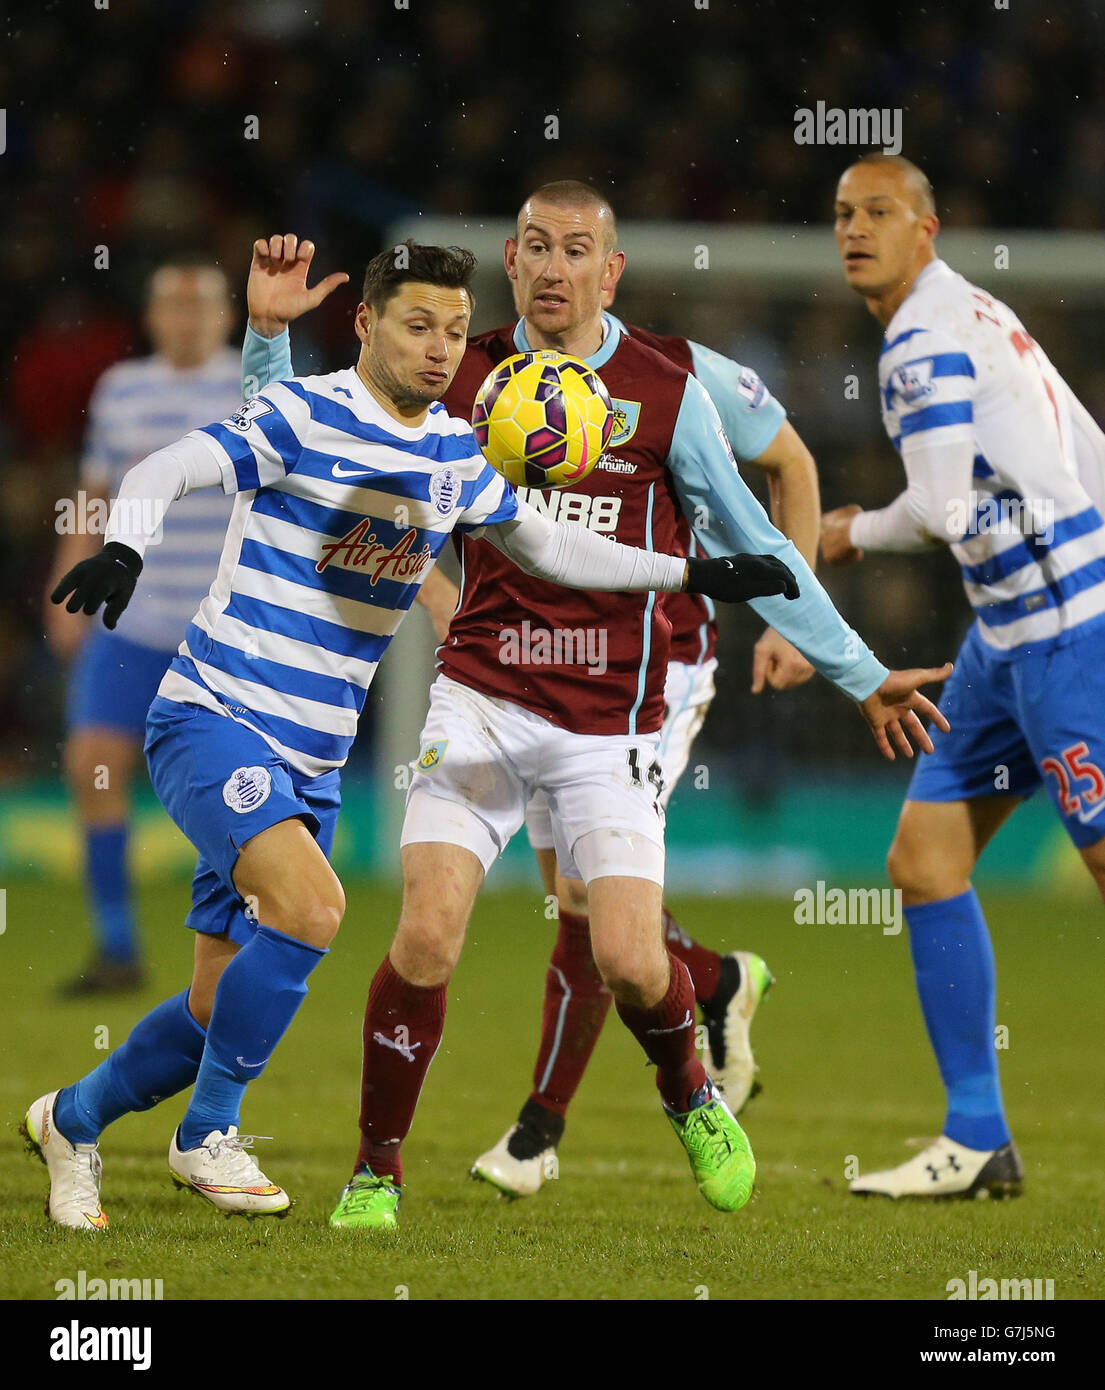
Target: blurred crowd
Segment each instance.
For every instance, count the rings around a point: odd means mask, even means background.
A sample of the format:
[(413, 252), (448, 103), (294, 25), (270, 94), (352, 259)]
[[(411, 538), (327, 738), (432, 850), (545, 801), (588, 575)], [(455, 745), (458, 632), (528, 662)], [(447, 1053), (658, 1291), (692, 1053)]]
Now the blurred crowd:
[[(414, 212), (511, 214), (529, 187), (552, 177), (584, 177), (608, 190), (622, 218), (824, 223), (842, 150), (795, 145), (794, 111), (817, 104), (902, 109), (905, 151), (928, 170), (950, 225), (1098, 229), (1105, 220), (1105, 85), (1099, 81), (1100, 31), (1093, 2), (958, 6), (802, 6), (717, 0), (658, 5), (569, 0), (552, 7), (465, 0), (134, 0), (105, 7), (45, 4), (9, 23), (6, 146), (0, 160), (7, 254), (0, 261), (0, 579), (0, 779), (46, 771), (56, 762), (62, 671), (42, 642), (41, 597), (55, 542), (55, 502), (73, 490), (89, 391), (106, 366), (144, 346), (138, 305), (150, 269), (180, 251), (207, 253), (240, 285), (255, 234), (292, 228), (327, 246), (327, 265), (355, 270), (376, 251), (393, 220)], [(784, 403), (821, 464), (826, 504), (888, 501), (898, 480), (879, 428), (873, 381), (879, 335), (870, 320), (767, 295), (734, 306), (681, 300), (628, 276), (619, 311), (657, 330), (684, 332), (757, 367)], [(966, 612), (949, 557), (869, 564), (832, 582), (850, 617), (888, 659), (945, 657)], [(780, 722), (771, 702), (747, 697), (742, 673), (711, 718), (709, 736), (721, 750), (753, 732), (761, 759), (851, 759), (865, 734), (821, 681), (792, 696), (797, 717)], [(1105, 417), (1099, 329), (1092, 315), (1042, 297), (1015, 306), (1099, 419)], [(336, 294), (316, 328), (317, 360), (324, 369), (342, 362), (354, 294)], [(735, 673), (746, 661), (750, 619), (729, 624), (722, 653)], [(844, 402), (841, 379), (851, 369), (867, 384), (860, 402)], [(827, 741), (822, 713), (842, 735)]]

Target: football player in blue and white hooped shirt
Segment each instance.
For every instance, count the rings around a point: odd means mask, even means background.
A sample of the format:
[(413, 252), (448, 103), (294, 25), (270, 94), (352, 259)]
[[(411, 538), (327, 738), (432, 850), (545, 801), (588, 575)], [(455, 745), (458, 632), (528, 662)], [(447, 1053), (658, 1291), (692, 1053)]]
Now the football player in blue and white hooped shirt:
[(836, 194), (835, 230), (846, 278), (886, 330), (878, 371), (884, 424), (904, 463), (907, 487), (889, 506), (870, 512), (845, 506), (823, 519), (823, 553), (829, 562), (848, 563), (868, 551), (919, 551), (947, 543), (960, 564), (966, 593), (976, 616), (940, 702), (953, 730), (915, 770), (887, 863), (891, 880), (902, 892), (921, 1004), (949, 1101), (942, 1136), (909, 1163), (854, 1180), (852, 1191), (902, 1197), (1019, 1192), (1022, 1170), (1003, 1111), (994, 1043), (995, 989), (993, 954), (985, 920), (970, 880), (979, 855), (1021, 801), (1045, 784), (1069, 834), (1104, 895), (1105, 881), (1105, 437), (1011, 309), (940, 261), (932, 244), (939, 228), (929, 182), (918, 168), (900, 157), (868, 156), (844, 172)]
[[(126, 853), (133, 770), (142, 748), (147, 710), (197, 604), (211, 583), (225, 538), (232, 500), (211, 490), (188, 497), (167, 517), (159, 542), (150, 548), (139, 586), (115, 632), (47, 603), (44, 622), (51, 645), (61, 657), (76, 656), (69, 680), (64, 767), (84, 833), (87, 888), (96, 943), (95, 957), (63, 991), (68, 997), (133, 988), (142, 981)], [(232, 411), (241, 400), (237, 356), (225, 343), (233, 319), (225, 277), (214, 265), (163, 265), (150, 277), (145, 320), (155, 353), (115, 364), (100, 377), (92, 396), (76, 504), (58, 520), (63, 533), (56, 557), (53, 581), (100, 547), (107, 508), (129, 467), (194, 427)]]
[[(467, 252), (408, 244), (370, 262), (355, 325), (362, 351), (354, 368), (272, 384), (228, 418), (151, 455), (126, 475), (104, 548), (61, 580), (52, 599), (103, 615), (111, 628), (128, 601), (161, 510), (193, 489), (218, 486), (237, 495), (219, 568), (149, 711), (146, 748), (153, 785), (166, 808), (200, 852), (188, 924), (197, 932), (192, 987), (154, 1009), (103, 1064), (74, 1085), (38, 1098), (28, 1110), (25, 1129), (51, 1171), (50, 1215), (63, 1225), (102, 1229), (97, 1141), (106, 1125), (128, 1111), (146, 1109), (195, 1082), (187, 1112), (169, 1147), (173, 1177), (228, 1213), (279, 1214), (291, 1205), (286, 1192), (263, 1175), (237, 1130), (247, 1082), (259, 1076), (292, 1019), (345, 913), (345, 894), (328, 861), (340, 799), (339, 778), (375, 668), (453, 529), (482, 535), (533, 576), (590, 590), (674, 592), (689, 584), (726, 601), (798, 591), (794, 576), (776, 557), (748, 555), (695, 561), (621, 545), (577, 525), (559, 525), (526, 505), (482, 458), (467, 420), (450, 417), (440, 402), (465, 351), (475, 259)], [(438, 904), (450, 897), (447, 878), (429, 885)]]

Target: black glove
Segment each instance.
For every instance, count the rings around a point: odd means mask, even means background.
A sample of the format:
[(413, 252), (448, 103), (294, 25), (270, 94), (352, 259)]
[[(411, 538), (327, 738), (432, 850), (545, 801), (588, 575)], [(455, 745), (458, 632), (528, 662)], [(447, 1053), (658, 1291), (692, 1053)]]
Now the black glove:
[(50, 596), (52, 603), (60, 604), (70, 595), (66, 610), (71, 613), (81, 611), (92, 616), (104, 604), (103, 625), (112, 630), (132, 597), (143, 563), (142, 557), (133, 549), (119, 542), (109, 542), (94, 556), (79, 563), (64, 576)]
[(735, 603), (780, 594), (790, 601), (799, 597), (799, 586), (793, 573), (783, 562), (771, 555), (741, 554), (713, 559), (688, 558), (686, 592), (700, 593), (721, 601)]

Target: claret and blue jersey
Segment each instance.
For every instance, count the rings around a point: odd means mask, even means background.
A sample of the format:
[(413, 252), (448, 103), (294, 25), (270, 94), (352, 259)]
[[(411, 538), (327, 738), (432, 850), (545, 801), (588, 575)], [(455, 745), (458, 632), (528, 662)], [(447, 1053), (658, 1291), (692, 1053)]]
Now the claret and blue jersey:
[[(616, 424), (605, 453), (589, 475), (562, 494), (525, 494), (530, 504), (645, 549), (686, 554), (692, 536), (700, 552), (713, 557), (739, 552), (776, 554), (796, 573), (802, 595), (793, 603), (778, 596), (752, 600), (749, 606), (802, 650), (823, 674), (856, 699), (865, 698), (885, 680), (886, 669), (840, 616), (792, 543), (778, 533), (741, 477), (727, 433), (705, 387), (691, 373), (606, 314), (602, 345), (585, 360), (602, 375), (616, 409)], [(600, 683), (570, 665), (499, 666), (495, 660), (498, 630), (525, 620), (552, 629), (569, 621), (562, 589), (517, 572), (492, 547), (465, 539), (461, 545), (462, 595), (440, 658), (443, 673), (486, 694), (518, 702), (559, 726), (596, 734), (645, 733), (661, 727), (672, 632), (669, 597), (658, 603), (654, 595), (574, 595), (571, 599), (570, 626), (607, 632), (607, 668)], [(452, 411), (466, 414), (487, 371), (506, 357), (530, 348), (524, 319), (472, 339), (445, 399)], [(771, 423), (753, 419), (745, 423), (746, 447), (765, 446)], [(680, 620), (695, 634), (708, 614)], [(701, 639), (683, 656), (698, 661)]]

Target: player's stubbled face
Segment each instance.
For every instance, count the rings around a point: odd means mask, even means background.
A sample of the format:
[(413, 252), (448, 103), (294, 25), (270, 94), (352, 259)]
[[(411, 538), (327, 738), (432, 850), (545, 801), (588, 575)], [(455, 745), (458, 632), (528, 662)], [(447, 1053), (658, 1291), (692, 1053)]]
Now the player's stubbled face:
[(367, 351), (366, 367), (374, 383), (399, 407), (427, 406), (444, 395), (465, 352), (467, 330), (473, 306), (468, 291), (415, 282), (402, 283), (372, 325)]
[(838, 186), (834, 208), (834, 231), (847, 283), (862, 295), (874, 296), (894, 288), (910, 277), (923, 235), (920, 219), (901, 172), (889, 165), (858, 165), (846, 171)]
[(508, 243), (508, 270), (514, 283), (515, 306), (518, 313), (543, 334), (556, 335), (572, 331), (598, 317), (602, 308), (602, 283), (607, 261), (602, 212), (593, 206), (560, 207), (532, 200), (523, 209), (517, 241)]

